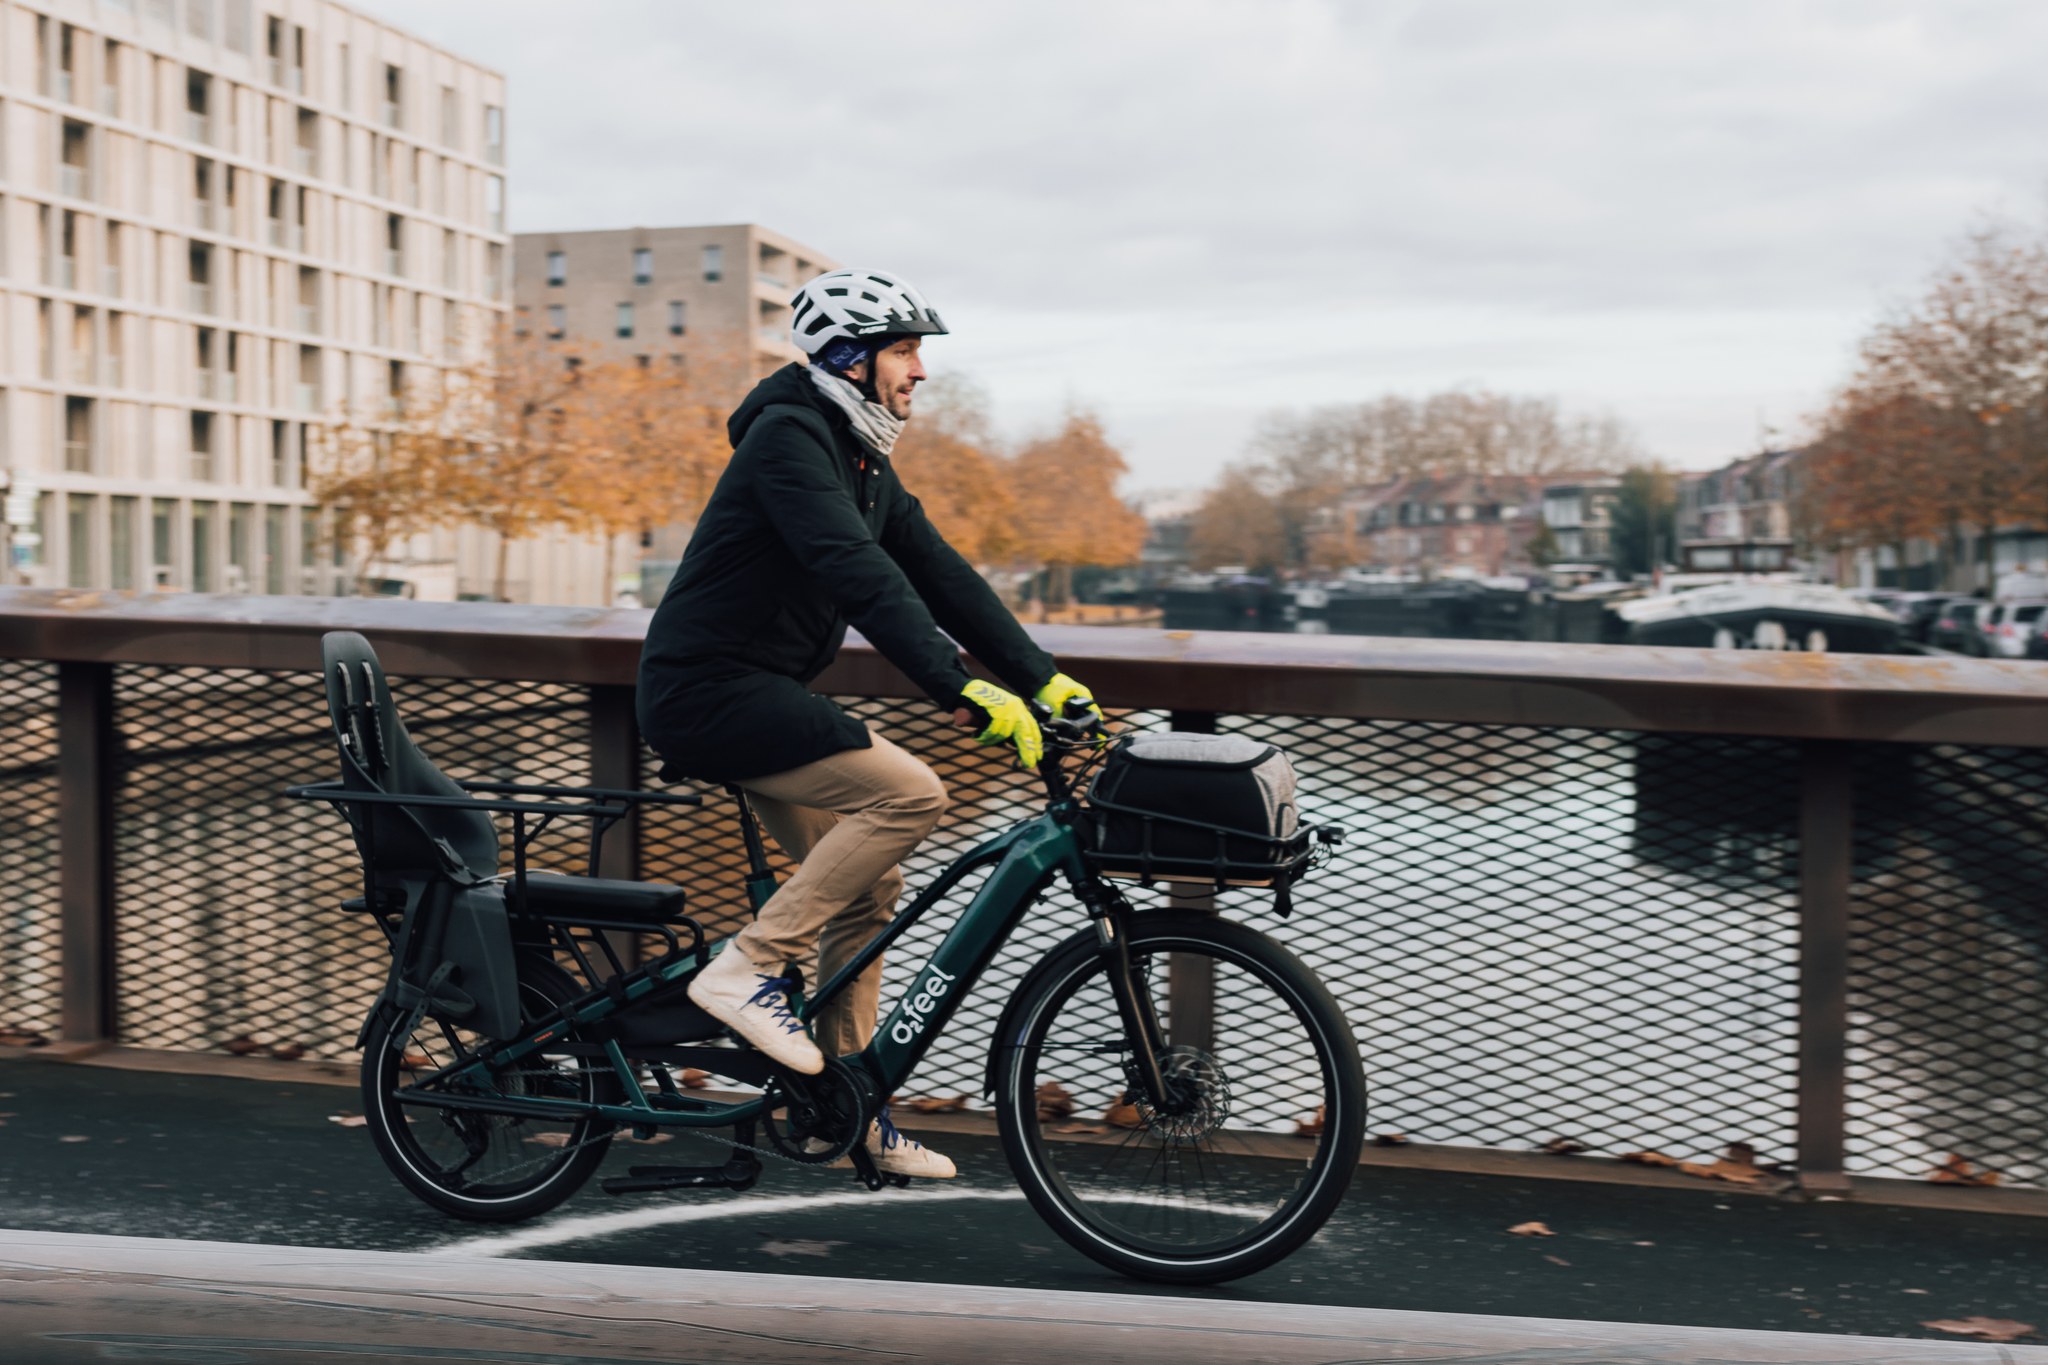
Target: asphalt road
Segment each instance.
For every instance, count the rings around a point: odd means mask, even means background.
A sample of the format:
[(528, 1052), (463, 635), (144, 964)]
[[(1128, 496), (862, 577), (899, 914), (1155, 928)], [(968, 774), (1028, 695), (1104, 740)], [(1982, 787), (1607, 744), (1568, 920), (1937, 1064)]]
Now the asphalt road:
[[(352, 1089), (13, 1061), (0, 1065), (0, 1226), (20, 1229), (420, 1252), (443, 1250), (573, 1261), (1142, 1294), (1156, 1291), (1105, 1272), (1063, 1245), (1022, 1202), (995, 1142), (962, 1134), (928, 1135), (962, 1165), (961, 1180), (869, 1195), (843, 1173), (775, 1167), (746, 1195), (603, 1195), (594, 1185), (542, 1220), (507, 1228), (456, 1223), (417, 1203), (386, 1173), (363, 1131), (331, 1120), (359, 1108)], [(1979, 1316), (2048, 1324), (2048, 1222), (2037, 1218), (1768, 1199), (1715, 1189), (1666, 1189), (1365, 1167), (1344, 1206), (1316, 1241), (1274, 1270), (1198, 1294), (1281, 1306), (1289, 1303), (1956, 1339), (1918, 1326), (1925, 1320)], [(679, 1137), (656, 1145), (618, 1142), (606, 1166), (714, 1160), (717, 1149)], [(1547, 1238), (1508, 1235), (1506, 1228), (1535, 1219), (1555, 1231)]]

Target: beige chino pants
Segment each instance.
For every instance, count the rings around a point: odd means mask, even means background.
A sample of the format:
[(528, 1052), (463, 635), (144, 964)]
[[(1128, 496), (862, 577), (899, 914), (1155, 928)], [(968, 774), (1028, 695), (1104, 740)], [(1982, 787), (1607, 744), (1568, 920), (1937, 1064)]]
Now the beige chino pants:
[[(806, 963), (817, 950), (817, 980), (806, 982), (806, 990), (816, 990), (892, 919), (904, 884), (897, 865), (935, 829), (947, 802), (942, 782), (928, 766), (871, 728), (872, 748), (841, 752), (798, 768), (740, 782), (771, 838), (800, 866), (732, 942), (764, 971), (779, 971), (785, 962)], [(879, 958), (814, 1020), (814, 1036), (828, 1057), (860, 1052), (869, 1042), (876, 1024), (882, 964)]]

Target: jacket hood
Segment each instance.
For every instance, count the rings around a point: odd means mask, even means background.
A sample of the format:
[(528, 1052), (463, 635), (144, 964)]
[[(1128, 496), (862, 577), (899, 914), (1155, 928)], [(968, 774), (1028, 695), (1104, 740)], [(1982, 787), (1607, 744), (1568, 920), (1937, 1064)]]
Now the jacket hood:
[(732, 445), (737, 448), (748, 430), (766, 407), (774, 404), (797, 403), (817, 409), (831, 424), (844, 424), (845, 416), (820, 400), (821, 396), (802, 363), (792, 363), (763, 378), (742, 401), (728, 419), (728, 433)]

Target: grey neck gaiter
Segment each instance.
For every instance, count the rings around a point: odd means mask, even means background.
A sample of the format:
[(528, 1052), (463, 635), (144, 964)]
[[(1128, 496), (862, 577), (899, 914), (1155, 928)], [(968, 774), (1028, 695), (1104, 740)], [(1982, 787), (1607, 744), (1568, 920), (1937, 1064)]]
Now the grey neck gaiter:
[(865, 444), (885, 456), (889, 454), (905, 425), (905, 420), (896, 417), (880, 404), (866, 400), (853, 383), (816, 365), (808, 365), (807, 370), (819, 390), (848, 416), (854, 431)]

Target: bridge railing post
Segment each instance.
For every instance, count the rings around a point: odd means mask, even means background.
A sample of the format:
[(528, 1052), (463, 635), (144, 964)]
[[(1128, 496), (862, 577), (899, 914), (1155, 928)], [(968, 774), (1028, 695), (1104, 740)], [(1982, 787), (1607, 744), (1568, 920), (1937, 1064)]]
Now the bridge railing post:
[(114, 911), (113, 798), (117, 774), (114, 753), (112, 666), (103, 663), (63, 662), (58, 665), (58, 799), (60, 938), (60, 1034), (63, 1044), (91, 1048), (111, 1043), (116, 1036)]
[(1854, 865), (1853, 747), (1843, 741), (1809, 740), (1802, 745), (1798, 859), (1798, 899), (1799, 915), (1797, 1163), (1802, 1187), (1814, 1192), (1846, 1191), (1849, 1184), (1845, 1171), (1847, 1086), (1849, 889)]

